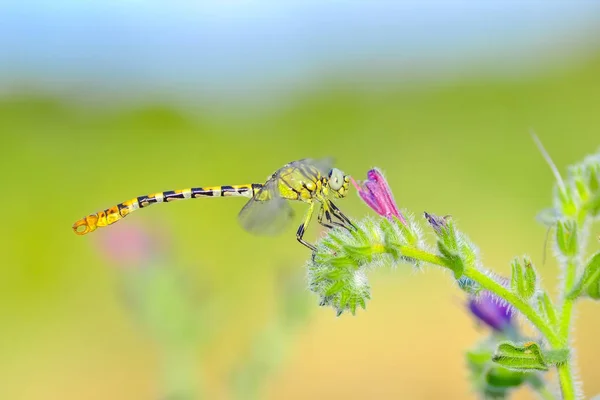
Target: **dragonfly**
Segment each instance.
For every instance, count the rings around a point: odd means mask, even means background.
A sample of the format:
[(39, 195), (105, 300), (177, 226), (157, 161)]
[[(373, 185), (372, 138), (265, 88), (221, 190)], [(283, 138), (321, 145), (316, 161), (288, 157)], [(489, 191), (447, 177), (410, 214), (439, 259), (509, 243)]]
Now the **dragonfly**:
[(317, 248), (303, 239), (306, 230), (313, 216), (316, 206), (320, 206), (317, 217), (318, 223), (330, 229), (336, 226), (351, 229), (355, 227), (333, 202), (333, 199), (340, 199), (346, 196), (349, 190), (350, 177), (333, 166), (332, 158), (316, 159), (306, 158), (288, 163), (269, 176), (264, 183), (258, 183), (190, 188), (158, 192), (133, 198), (101, 211), (87, 216), (75, 222), (72, 228), (77, 235), (85, 235), (101, 227), (106, 227), (121, 220), (136, 210), (158, 203), (197, 198), (232, 197), (245, 197), (250, 199), (243, 207), (238, 215), (239, 222), (245, 230), (255, 234), (272, 235), (280, 233), (295, 216), (289, 201), (300, 201), (309, 205), (302, 222), (296, 231), (296, 239), (314, 252)]

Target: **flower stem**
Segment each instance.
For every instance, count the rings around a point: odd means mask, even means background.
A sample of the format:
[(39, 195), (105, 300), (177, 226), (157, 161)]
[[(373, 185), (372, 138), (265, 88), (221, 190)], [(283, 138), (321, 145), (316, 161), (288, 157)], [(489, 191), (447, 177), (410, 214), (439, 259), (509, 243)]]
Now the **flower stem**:
[[(559, 333), (566, 346), (569, 341), (570, 328), (572, 312), (575, 299), (568, 296), (575, 284), (577, 269), (576, 257), (570, 257), (567, 261), (565, 268), (565, 278), (563, 292), (563, 301), (559, 324)], [(567, 362), (557, 365), (558, 376), (564, 400), (565, 399), (574, 399), (577, 397), (574, 384), (572, 369), (568, 360)]]
[(417, 248), (412, 246), (400, 245), (398, 247), (399, 252), (403, 255), (411, 258), (443, 267), (447, 267), (444, 259), (434, 254)]
[(484, 289), (507, 301), (509, 303), (524, 316), (546, 337), (553, 348), (562, 348), (562, 342), (561, 338), (530, 304), (523, 300), (515, 294), (493, 279), (480, 270), (473, 268), (466, 268), (464, 272), (465, 276), (475, 281)]
[[(477, 283), (484, 289), (505, 300), (529, 320), (547, 339), (551, 347), (555, 349), (563, 348), (568, 342), (568, 337), (573, 301), (565, 297), (560, 323), (559, 332), (555, 331), (553, 327), (528, 303), (483, 272), (475, 268), (466, 267), (463, 274)], [(569, 361), (557, 365), (559, 379), (564, 400), (576, 399), (576, 394), (571, 367)], [(444, 267), (449, 267), (443, 258), (423, 250), (410, 246), (401, 245), (398, 249), (402, 255), (425, 262)], [(569, 262), (567, 266), (567, 273), (565, 283), (566, 293), (568, 293), (574, 284), (576, 275), (576, 262)]]
[[(553, 348), (561, 348), (563, 343), (562, 339), (531, 305), (481, 271), (475, 268), (469, 267), (464, 269), (464, 275), (476, 282), (484, 289), (507, 301), (518, 311), (531, 321), (531, 322), (548, 340)], [(419, 260), (444, 267), (448, 267), (444, 259), (436, 255), (420, 249), (410, 246), (399, 246), (399, 251), (402, 255)]]
[(575, 259), (571, 258), (567, 261), (565, 274), (564, 297), (560, 319), (560, 334), (563, 338), (568, 339), (573, 306), (575, 300), (570, 298), (566, 295), (571, 292), (575, 283), (577, 267)]
[(565, 400), (573, 400), (577, 398), (576, 390), (575, 389), (572, 371), (569, 361), (566, 362), (557, 365), (558, 376), (563, 397), (561, 397)]

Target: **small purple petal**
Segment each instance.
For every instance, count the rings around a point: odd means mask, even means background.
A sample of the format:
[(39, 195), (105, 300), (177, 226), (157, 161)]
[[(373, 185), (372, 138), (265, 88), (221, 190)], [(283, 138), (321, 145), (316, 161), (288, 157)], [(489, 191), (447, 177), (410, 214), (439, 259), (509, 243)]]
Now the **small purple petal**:
[(367, 204), (370, 207), (379, 214), (383, 215), (384, 211), (381, 205), (378, 201), (377, 197), (373, 191), (377, 189), (372, 187), (371, 182), (365, 182), (362, 189), (359, 188), (359, 195)]
[(438, 233), (443, 229), (447, 227), (446, 218), (444, 217), (439, 217), (435, 215), (424, 212), (424, 215), (427, 220), (434, 230)]
[(512, 308), (507, 304), (499, 300), (493, 295), (488, 292), (482, 292), (479, 296), (470, 298), (468, 304), (469, 309), (476, 318), (496, 331), (504, 331), (509, 326), (510, 326), (513, 314)]

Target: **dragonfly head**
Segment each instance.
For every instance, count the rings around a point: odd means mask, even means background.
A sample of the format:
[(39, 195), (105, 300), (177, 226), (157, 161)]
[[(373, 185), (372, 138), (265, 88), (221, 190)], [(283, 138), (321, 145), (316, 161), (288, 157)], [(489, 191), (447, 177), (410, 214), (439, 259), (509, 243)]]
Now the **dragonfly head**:
[(336, 168), (332, 168), (329, 173), (327, 185), (332, 192), (334, 196), (340, 198), (345, 197), (349, 189), (350, 179), (348, 175), (346, 175), (340, 170)]

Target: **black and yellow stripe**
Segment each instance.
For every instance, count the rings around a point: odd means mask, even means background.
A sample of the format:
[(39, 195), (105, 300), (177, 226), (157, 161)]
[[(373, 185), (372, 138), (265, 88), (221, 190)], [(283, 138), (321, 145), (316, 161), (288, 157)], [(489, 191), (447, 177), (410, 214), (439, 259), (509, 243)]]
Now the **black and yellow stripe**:
[(136, 197), (94, 214), (91, 214), (77, 221), (73, 226), (73, 231), (79, 235), (84, 235), (95, 230), (99, 227), (104, 227), (112, 224), (122, 219), (131, 213), (141, 208), (147, 207), (153, 204), (194, 198), (213, 197), (244, 197), (251, 198), (264, 186), (261, 184), (246, 184), (244, 185), (233, 185), (206, 187), (191, 188), (159, 192), (142, 196)]

